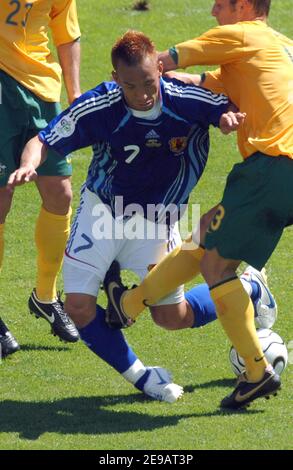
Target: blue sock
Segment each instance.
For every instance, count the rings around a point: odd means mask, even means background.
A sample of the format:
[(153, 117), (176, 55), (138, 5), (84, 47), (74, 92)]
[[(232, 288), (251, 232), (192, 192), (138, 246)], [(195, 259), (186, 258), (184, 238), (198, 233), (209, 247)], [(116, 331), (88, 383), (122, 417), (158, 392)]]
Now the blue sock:
[(98, 305), (96, 307), (96, 316), (94, 320), (84, 328), (79, 329), (80, 336), (86, 345), (98, 356), (120, 373), (124, 373), (138, 358), (127, 343), (121, 331), (112, 329), (108, 327), (105, 321), (105, 309)]
[(209, 289), (207, 284), (200, 284), (193, 288), (185, 294), (185, 298), (190, 305), (194, 313), (195, 317), (193, 328), (196, 328), (204, 325), (217, 319), (216, 311), (215, 306), (210, 295)]
[[(189, 303), (195, 315), (195, 319), (193, 327), (194, 328), (202, 326), (217, 319), (216, 311), (215, 306), (211, 298), (209, 289), (207, 284), (200, 284), (193, 288), (185, 294), (185, 298)], [(260, 293), (260, 288), (257, 282), (253, 281), (246, 281), (251, 285), (252, 291), (250, 296), (252, 301), (258, 300)]]

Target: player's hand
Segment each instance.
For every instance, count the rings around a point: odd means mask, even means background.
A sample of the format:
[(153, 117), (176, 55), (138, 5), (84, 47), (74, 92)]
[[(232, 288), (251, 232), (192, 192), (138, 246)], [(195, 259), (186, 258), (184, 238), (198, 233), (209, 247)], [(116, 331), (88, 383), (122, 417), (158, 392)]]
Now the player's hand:
[(21, 167), (15, 171), (11, 174), (8, 180), (7, 187), (11, 189), (17, 186), (36, 180), (37, 176), (37, 174), (34, 166), (32, 165), (27, 165), (22, 167)]
[(233, 131), (237, 130), (239, 127), (243, 122), (246, 116), (246, 113), (236, 112), (230, 111), (228, 112), (223, 114), (220, 119), (220, 124), (219, 126), (223, 134), (228, 134)]

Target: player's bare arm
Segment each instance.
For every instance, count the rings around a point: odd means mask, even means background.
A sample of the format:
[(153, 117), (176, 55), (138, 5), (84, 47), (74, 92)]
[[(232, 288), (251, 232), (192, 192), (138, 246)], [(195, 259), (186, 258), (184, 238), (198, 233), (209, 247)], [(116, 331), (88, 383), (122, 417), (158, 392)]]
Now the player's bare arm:
[(23, 151), (21, 158), (21, 163), (19, 168), (14, 172), (10, 176), (8, 182), (7, 187), (12, 189), (13, 187), (24, 184), (31, 181), (35, 180), (37, 176), (36, 169), (46, 160), (47, 154), (47, 148), (44, 143), (40, 140), (38, 136), (36, 136), (28, 141)]
[[(246, 115), (245, 113), (241, 113), (235, 105), (231, 103), (228, 112), (223, 114), (221, 117), (219, 127), (223, 134), (228, 134), (232, 132), (237, 130), (244, 120)], [(164, 74), (165, 77), (178, 79), (186, 84), (196, 86), (202, 86), (203, 83), (201, 74), (191, 74), (183, 72), (169, 71)]]
[(63, 74), (69, 104), (70, 104), (81, 95), (80, 84), (80, 78), (79, 74), (80, 68), (80, 43), (79, 39), (72, 42), (65, 44), (60, 45), (57, 47), (59, 62), (61, 66)]

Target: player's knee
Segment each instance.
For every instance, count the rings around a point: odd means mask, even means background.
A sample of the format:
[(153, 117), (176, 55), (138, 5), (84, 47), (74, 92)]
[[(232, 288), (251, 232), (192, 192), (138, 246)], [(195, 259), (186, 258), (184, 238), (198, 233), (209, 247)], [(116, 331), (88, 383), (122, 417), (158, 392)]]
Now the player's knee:
[(212, 262), (206, 252), (202, 259), (201, 260), (200, 265), (200, 269), (201, 273), (209, 285), (213, 285), (215, 283), (215, 279), (218, 279), (219, 274), (220, 274), (215, 263)]
[(177, 314), (177, 311), (174, 311), (174, 306), (170, 305), (164, 305), (160, 306), (156, 306), (151, 308), (152, 318), (156, 325), (167, 330), (175, 330), (180, 329), (184, 326), (181, 326), (181, 320)]
[(71, 296), (73, 295), (68, 295), (65, 302), (64, 308), (66, 312), (73, 321), (78, 328), (82, 328), (91, 322), (94, 318), (96, 313), (95, 308), (93, 308), (92, 302), (88, 302), (87, 300), (82, 298), (77, 295)]
[(58, 209), (63, 208), (64, 212), (66, 211), (68, 212), (71, 204), (72, 198), (72, 192), (71, 183), (69, 179), (58, 181), (58, 179), (57, 179), (53, 182), (50, 194), (50, 200), (52, 205), (57, 207), (60, 208)]
[(213, 286), (230, 278), (236, 275), (236, 271), (237, 267), (240, 263), (240, 261), (234, 260), (225, 259), (219, 255), (216, 249), (210, 251), (206, 250), (200, 264), (200, 269), (202, 274), (206, 281), (209, 286)]
[(50, 212), (57, 214), (63, 215), (68, 214), (72, 200), (72, 191), (70, 178), (61, 177), (57, 176), (56, 177), (39, 177), (38, 181), (38, 185), (45, 209)]

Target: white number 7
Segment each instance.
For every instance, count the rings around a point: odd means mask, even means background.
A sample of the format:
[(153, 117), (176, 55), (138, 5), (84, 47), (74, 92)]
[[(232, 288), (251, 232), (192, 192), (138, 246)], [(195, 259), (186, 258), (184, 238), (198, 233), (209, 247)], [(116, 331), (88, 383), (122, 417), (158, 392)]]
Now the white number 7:
[(124, 161), (129, 164), (130, 163), (136, 158), (140, 151), (140, 150), (139, 146), (135, 145), (127, 145), (129, 146), (125, 146), (124, 149), (126, 151), (130, 151), (132, 152), (129, 157)]

